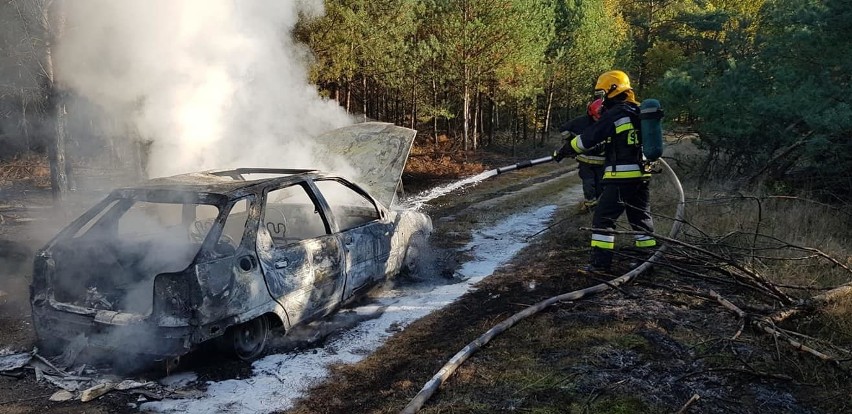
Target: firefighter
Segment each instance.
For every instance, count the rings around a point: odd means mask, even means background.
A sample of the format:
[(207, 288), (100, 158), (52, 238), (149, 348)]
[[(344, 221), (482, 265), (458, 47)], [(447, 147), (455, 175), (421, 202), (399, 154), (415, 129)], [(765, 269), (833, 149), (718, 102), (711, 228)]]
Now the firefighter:
[[(600, 119), (566, 144), (553, 155), (558, 160), (572, 155), (585, 153), (600, 144), (604, 145), (605, 164), (603, 178), (603, 190), (593, 215), (593, 228), (614, 230), (616, 220), (625, 210), (632, 230), (650, 233), (654, 231), (649, 202), (649, 174), (645, 167), (646, 162), (643, 154), (640, 130), (640, 109), (628, 77), (624, 72), (615, 70), (603, 73), (597, 80), (594, 94), (602, 98), (604, 111)], [(593, 232), (591, 243), (591, 261), (586, 271), (607, 271), (611, 267), (615, 239), (615, 235)], [(637, 235), (635, 239), (635, 247), (642, 249), (656, 247), (656, 240), (650, 235)]]
[[(582, 182), (584, 198), (582, 205), (582, 211), (589, 211), (593, 209), (602, 192), (602, 185), (601, 181), (604, 169), (604, 161), (603, 146), (599, 146), (595, 149), (578, 155), (574, 158), (578, 161), (578, 174)], [(569, 141), (581, 133), (600, 118), (602, 110), (603, 99), (598, 98), (588, 104), (586, 114), (572, 119), (560, 128), (562, 135), (566, 137), (566, 141)]]

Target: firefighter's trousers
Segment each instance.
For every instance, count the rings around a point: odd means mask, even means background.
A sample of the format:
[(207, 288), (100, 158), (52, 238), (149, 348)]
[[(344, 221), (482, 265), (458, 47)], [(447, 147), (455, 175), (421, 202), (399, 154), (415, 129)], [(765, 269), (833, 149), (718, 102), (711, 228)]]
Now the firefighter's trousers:
[[(625, 210), (630, 225), (634, 231), (642, 231), (651, 233), (654, 231), (653, 220), (651, 216), (649, 200), (649, 184), (647, 180), (640, 181), (608, 182), (604, 179), (603, 190), (595, 210), (592, 223), (594, 228), (614, 230), (616, 221)], [(611, 265), (616, 236), (610, 234), (592, 233), (591, 265), (600, 268), (607, 268)], [(635, 246), (641, 248), (650, 248), (656, 246), (656, 240), (651, 236), (638, 234), (635, 238)]]
[(597, 200), (603, 192), (602, 179), (604, 172), (604, 165), (599, 165), (578, 161), (578, 175), (582, 182), (583, 193), (586, 201)]

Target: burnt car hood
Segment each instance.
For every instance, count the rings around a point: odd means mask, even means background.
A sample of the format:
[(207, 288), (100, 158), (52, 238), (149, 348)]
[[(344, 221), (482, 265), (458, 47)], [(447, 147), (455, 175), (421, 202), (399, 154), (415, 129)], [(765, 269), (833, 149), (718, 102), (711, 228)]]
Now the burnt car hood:
[(356, 171), (357, 177), (356, 182), (366, 188), (370, 194), (385, 205), (390, 206), (394, 200), (397, 188), (417, 131), (412, 129), (397, 126), (390, 123), (366, 122), (332, 130), (314, 139), (316, 150), (315, 156), (321, 162), (342, 156)]

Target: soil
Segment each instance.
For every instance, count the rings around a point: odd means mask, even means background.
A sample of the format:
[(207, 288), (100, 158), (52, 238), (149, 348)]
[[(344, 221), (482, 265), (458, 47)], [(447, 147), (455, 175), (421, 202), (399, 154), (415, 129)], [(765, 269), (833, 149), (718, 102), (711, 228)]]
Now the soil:
[[(709, 282), (676, 277), (662, 268), (628, 285), (581, 301), (560, 303), (521, 322), (473, 355), (424, 406), (422, 413), (485, 413), (509, 411), (548, 413), (639, 413), (677, 412), (702, 413), (803, 413), (850, 412), (849, 386), (842, 375), (755, 332), (742, 329), (740, 321), (715, 304), (678, 292), (688, 287), (711, 287), (724, 295), (737, 293), (731, 286), (703, 286)], [(289, 413), (398, 413), (431, 377), (460, 349), (502, 320), (538, 301), (608, 280), (629, 269), (629, 258), (620, 255), (612, 274), (589, 274), (578, 270), (587, 262), (587, 234), (577, 229), (588, 225), (592, 216), (578, 211), (575, 205), (561, 205), (550, 227), (543, 230), (519, 255), (456, 302), (406, 327), (370, 356), (356, 364), (335, 366), (329, 379), (313, 388)], [(567, 189), (547, 179), (565, 174), (571, 163), (563, 162), (502, 175), (465, 190), (434, 200), (426, 207), (435, 225), (434, 243), (448, 253), (467, 242), (473, 229), (502, 219), (513, 211), (534, 206)], [(0, 413), (98, 413), (135, 412), (136, 396), (113, 392), (86, 404), (75, 402), (53, 403), (46, 400), (56, 389), (36, 381), (31, 371), (19, 378), (0, 376)], [(0, 289), (8, 293), (6, 303), (0, 298), (0, 349), (31, 350), (34, 342), (27, 304), (27, 265), (21, 270), (3, 272)], [(244, 377), (251, 373), (251, 365), (201, 353), (188, 358), (202, 381)], [(30, 237), (22, 227), (3, 226), (0, 238), (20, 246), (30, 254), (45, 238)], [(486, 166), (498, 166), (516, 161), (501, 157), (487, 160)], [(458, 254), (447, 257), (448, 268), (465, 259)], [(619, 254), (633, 254), (619, 243)], [(31, 260), (18, 255), (15, 264)], [(684, 408), (695, 394), (700, 398)], [(427, 187), (422, 181), (411, 188)]]

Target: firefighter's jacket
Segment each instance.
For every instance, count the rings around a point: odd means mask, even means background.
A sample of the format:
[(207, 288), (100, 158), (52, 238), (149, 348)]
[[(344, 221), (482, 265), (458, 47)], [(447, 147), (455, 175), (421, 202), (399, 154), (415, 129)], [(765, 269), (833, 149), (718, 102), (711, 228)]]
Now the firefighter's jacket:
[[(572, 119), (560, 127), (559, 132), (571, 132), (576, 135), (580, 135), (590, 126), (595, 122), (593, 118), (587, 114)], [(605, 161), (603, 144), (577, 155), (576, 161), (594, 165), (604, 165)]]
[(643, 156), (640, 129), (639, 106), (630, 102), (622, 101), (611, 103), (603, 114), (597, 122), (587, 127), (580, 136), (575, 137), (571, 142), (573, 149), (578, 153), (584, 153), (600, 145), (604, 145), (605, 167), (603, 179), (607, 182), (647, 180), (651, 175), (645, 171), (645, 161)]

